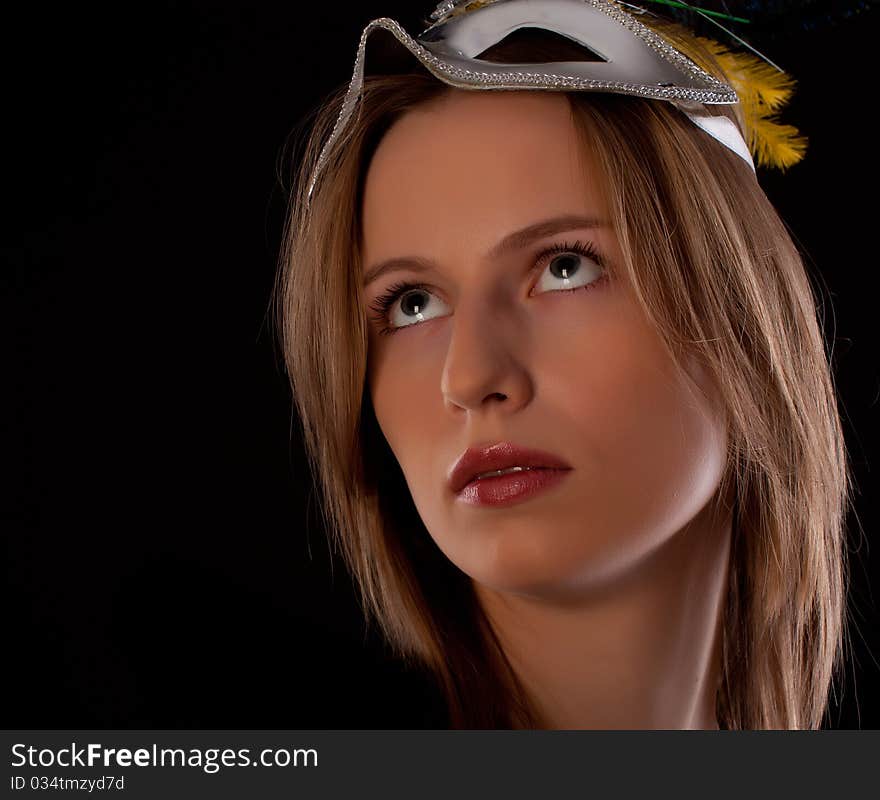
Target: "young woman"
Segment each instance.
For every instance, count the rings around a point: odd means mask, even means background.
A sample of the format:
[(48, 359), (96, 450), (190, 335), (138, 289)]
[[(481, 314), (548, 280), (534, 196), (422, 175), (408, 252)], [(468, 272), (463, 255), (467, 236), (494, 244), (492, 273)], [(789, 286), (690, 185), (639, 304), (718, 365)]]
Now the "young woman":
[[(277, 323), (310, 458), (322, 495), (327, 524), (359, 587), (365, 608), (399, 655), (434, 674), (447, 699), (452, 728), (818, 728), (845, 638), (846, 577), (844, 521), (850, 490), (846, 452), (814, 299), (801, 259), (745, 156), (666, 100), (611, 91), (478, 91), (443, 80), (419, 58), (392, 74), (365, 76), (357, 114), (340, 126), (351, 92), (337, 91), (316, 118), (294, 191), (277, 287)], [(589, 61), (591, 56), (573, 42), (532, 29), (479, 53), (494, 65)], [(741, 109), (730, 105), (719, 112), (742, 130)]]

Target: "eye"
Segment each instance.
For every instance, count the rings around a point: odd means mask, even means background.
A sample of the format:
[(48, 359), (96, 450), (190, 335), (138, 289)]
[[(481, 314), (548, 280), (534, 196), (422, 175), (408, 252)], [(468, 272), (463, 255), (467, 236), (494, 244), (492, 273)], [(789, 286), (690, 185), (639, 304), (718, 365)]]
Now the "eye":
[(547, 267), (543, 272), (533, 292), (538, 293), (545, 291), (572, 291), (576, 289), (589, 289), (605, 275), (605, 269), (601, 258), (590, 243), (583, 243), (578, 241), (571, 244), (565, 243), (554, 245), (541, 253), (538, 260), (539, 264), (547, 263)]
[[(540, 294), (550, 291), (567, 292), (593, 288), (606, 274), (602, 259), (590, 243), (576, 242), (556, 244), (544, 250), (537, 257), (533, 271), (547, 265), (532, 293)], [(379, 327), (379, 333), (383, 335), (392, 334), (403, 328), (412, 326), (449, 313), (450, 309), (429, 286), (402, 281), (392, 285), (369, 305), (374, 313), (370, 315)]]
[(405, 282), (400, 282), (392, 285), (380, 296), (376, 298), (370, 306), (375, 313), (372, 318), (381, 325), (391, 322), (391, 327), (382, 327), (379, 332), (384, 335), (393, 333), (402, 328), (423, 322), (442, 314), (445, 304), (427, 286)]

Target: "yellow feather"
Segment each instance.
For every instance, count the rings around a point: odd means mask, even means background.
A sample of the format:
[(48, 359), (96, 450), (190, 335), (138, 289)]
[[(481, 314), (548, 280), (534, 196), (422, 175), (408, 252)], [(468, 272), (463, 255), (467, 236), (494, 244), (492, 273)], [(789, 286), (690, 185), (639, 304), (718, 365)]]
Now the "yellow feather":
[(779, 123), (767, 118), (762, 118), (757, 121), (751, 139), (750, 146), (759, 166), (769, 166), (778, 168), (783, 171), (802, 160), (805, 154), (807, 146), (807, 139), (799, 134), (798, 130), (793, 126)]
[(738, 106), (748, 146), (759, 167), (776, 167), (783, 171), (802, 160), (806, 152), (807, 140), (794, 126), (780, 123), (774, 117), (775, 113), (789, 101), (797, 82), (790, 76), (751, 54), (735, 50), (710, 38), (695, 35), (682, 26), (667, 21), (659, 22), (652, 20), (650, 26), (699, 66), (730, 84), (737, 93), (739, 100)]
[(774, 111), (786, 103), (793, 93), (796, 82), (792, 77), (750, 54), (732, 51), (716, 42), (700, 36), (699, 40), (709, 48), (735, 88), (741, 87), (755, 93), (762, 103)]

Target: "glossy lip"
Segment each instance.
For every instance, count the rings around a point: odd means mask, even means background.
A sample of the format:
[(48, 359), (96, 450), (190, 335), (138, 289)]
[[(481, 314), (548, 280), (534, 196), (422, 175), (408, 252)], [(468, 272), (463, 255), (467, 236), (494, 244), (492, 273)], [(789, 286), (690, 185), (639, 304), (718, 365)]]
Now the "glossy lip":
[[(558, 470), (572, 470), (571, 466), (561, 458), (549, 452), (523, 447), (507, 442), (499, 442), (493, 444), (468, 448), (454, 464), (448, 475), (448, 484), (457, 496), (481, 473), (517, 466)], [(511, 473), (515, 476), (522, 473)]]
[(572, 470), (553, 469), (541, 467), (472, 481), (457, 495), (457, 500), (468, 505), (493, 507), (498, 506), (508, 506), (525, 500), (554, 486), (569, 474)]

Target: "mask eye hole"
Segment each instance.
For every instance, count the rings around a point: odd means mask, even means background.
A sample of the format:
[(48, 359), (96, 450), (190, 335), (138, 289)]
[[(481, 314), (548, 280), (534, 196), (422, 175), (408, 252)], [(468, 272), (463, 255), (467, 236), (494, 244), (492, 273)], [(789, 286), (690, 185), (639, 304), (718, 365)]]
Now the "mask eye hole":
[(491, 47), (476, 56), (476, 58), (490, 63), (504, 64), (527, 63), (552, 63), (566, 61), (608, 63), (606, 59), (591, 49), (561, 34), (538, 28), (522, 27), (513, 31)]

